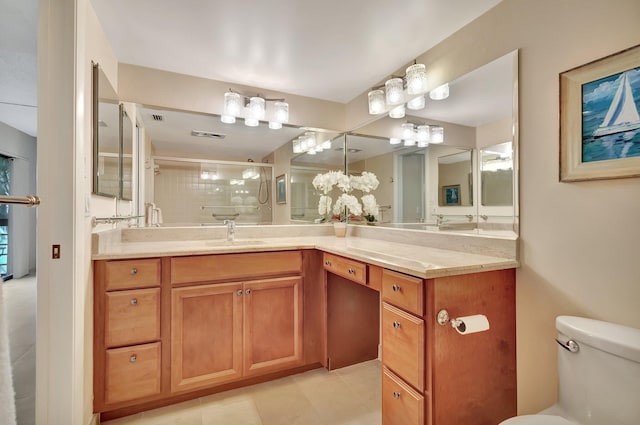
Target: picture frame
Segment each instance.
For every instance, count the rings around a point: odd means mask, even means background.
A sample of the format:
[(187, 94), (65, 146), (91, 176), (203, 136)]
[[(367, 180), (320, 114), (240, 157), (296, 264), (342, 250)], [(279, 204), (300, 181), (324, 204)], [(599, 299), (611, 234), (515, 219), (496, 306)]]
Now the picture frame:
[(276, 177), (276, 204), (286, 204), (287, 200), (287, 177), (286, 173)]
[(448, 185), (442, 187), (442, 197), (444, 201), (445, 206), (457, 206), (461, 205), (460, 190), (460, 185), (459, 184), (455, 185)]
[(640, 176), (640, 119), (638, 115), (640, 108), (640, 45), (564, 72), (559, 75), (560, 85), (560, 181), (565, 182), (634, 177)]

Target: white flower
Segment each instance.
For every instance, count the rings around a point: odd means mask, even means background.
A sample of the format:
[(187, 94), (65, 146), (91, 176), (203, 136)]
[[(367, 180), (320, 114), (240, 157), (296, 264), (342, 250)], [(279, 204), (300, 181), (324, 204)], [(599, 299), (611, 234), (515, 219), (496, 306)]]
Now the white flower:
[(355, 196), (344, 193), (336, 200), (333, 209), (333, 213), (336, 215), (340, 215), (345, 207), (352, 214), (357, 216), (362, 214), (362, 208)]
[(326, 195), (330, 192), (333, 188), (344, 176), (343, 171), (330, 171), (324, 174), (319, 174), (313, 179), (312, 183), (315, 189), (320, 190)]
[(351, 176), (351, 185), (353, 189), (368, 193), (373, 190), (377, 188), (379, 184), (377, 177), (372, 173), (364, 171), (360, 176)]
[[(355, 189), (367, 194), (378, 187), (379, 182), (375, 174), (364, 171), (360, 176), (346, 175), (341, 171), (328, 171), (327, 173), (315, 175), (312, 183), (315, 189), (322, 193), (319, 200), (318, 209), (318, 213), (322, 216), (326, 216), (332, 214), (344, 219), (345, 208), (350, 215), (359, 216), (363, 214), (363, 204), (365, 216), (371, 216), (375, 217), (378, 213), (377, 201), (373, 195), (365, 195), (361, 198), (362, 206), (356, 196), (349, 194)], [(332, 200), (329, 195), (336, 186), (343, 192), (338, 198), (332, 208)]]
[(361, 200), (362, 201), (364, 214), (368, 216), (372, 216), (376, 217), (379, 213), (379, 209), (375, 197), (371, 194), (367, 194), (362, 197)]
[(324, 195), (323, 194), (320, 198), (318, 209), (318, 213), (321, 215), (325, 215), (330, 213), (332, 201), (331, 197)]

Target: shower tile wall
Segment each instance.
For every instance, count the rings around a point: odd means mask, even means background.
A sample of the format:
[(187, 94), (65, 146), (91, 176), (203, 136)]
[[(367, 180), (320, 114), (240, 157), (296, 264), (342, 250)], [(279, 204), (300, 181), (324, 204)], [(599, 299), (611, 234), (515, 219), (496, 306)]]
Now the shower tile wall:
[[(260, 180), (244, 179), (244, 185), (230, 184), (231, 179), (223, 178), (216, 180), (205, 180), (200, 178), (200, 169), (181, 165), (166, 165), (162, 164), (155, 176), (154, 187), (154, 197), (156, 205), (161, 208), (164, 223), (183, 223), (220, 224), (225, 218), (234, 219), (240, 223), (271, 223), (272, 217), (270, 193), (267, 203), (261, 205), (258, 199)], [(267, 190), (271, 182), (267, 180), (263, 185), (263, 191)], [(242, 180), (240, 176), (242, 169), (238, 168), (238, 180)], [(263, 203), (266, 198), (266, 191), (261, 196)], [(216, 207), (202, 209), (202, 205), (206, 207), (212, 206)], [(240, 215), (234, 218), (235, 213)]]

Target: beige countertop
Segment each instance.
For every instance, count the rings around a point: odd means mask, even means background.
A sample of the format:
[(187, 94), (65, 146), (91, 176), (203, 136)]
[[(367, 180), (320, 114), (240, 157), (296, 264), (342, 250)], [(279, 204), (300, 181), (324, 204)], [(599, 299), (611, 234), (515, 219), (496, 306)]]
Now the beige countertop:
[(297, 237), (280, 237), (237, 239), (232, 243), (223, 239), (203, 240), (139, 241), (123, 241), (117, 240), (101, 246), (93, 255), (93, 260), (105, 260), (135, 258), (254, 252), (306, 249), (315, 249), (347, 257), (419, 277), (427, 278), (519, 267), (519, 262), (514, 259), (443, 249), (405, 243), (400, 243), (357, 236), (338, 238), (334, 236), (299, 236)]

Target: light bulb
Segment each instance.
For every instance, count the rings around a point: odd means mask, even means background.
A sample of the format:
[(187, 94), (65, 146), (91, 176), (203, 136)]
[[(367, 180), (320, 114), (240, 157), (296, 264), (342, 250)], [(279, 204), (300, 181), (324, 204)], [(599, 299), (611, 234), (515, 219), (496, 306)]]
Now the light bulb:
[(439, 144), (444, 142), (444, 131), (443, 127), (439, 127), (433, 126), (435, 127), (431, 127), (431, 143), (435, 144)]
[(407, 89), (408, 94), (412, 95), (415, 94), (420, 94), (426, 92), (427, 88), (427, 79), (426, 72), (424, 64), (415, 64), (410, 66), (406, 69)]
[(221, 118), (221, 122), (229, 124), (232, 124), (236, 122), (236, 117), (232, 115), (222, 115)]
[(369, 114), (374, 115), (382, 114), (385, 110), (385, 99), (383, 90), (376, 89), (378, 90), (373, 90), (368, 93)]
[(422, 95), (412, 99), (408, 102), (407, 103), (407, 108), (411, 110), (420, 110), (424, 108), (425, 106), (425, 97), (426, 96)]
[(403, 82), (402, 78), (391, 78), (385, 82), (386, 100), (387, 105), (397, 105), (403, 103), (404, 99), (403, 86)]
[(256, 96), (250, 98), (249, 103), (249, 115), (252, 119), (257, 120), (263, 120), (265, 117), (265, 99)]
[(259, 125), (259, 121), (257, 119), (251, 118), (245, 118), (244, 122), (246, 126), (252, 127), (256, 127)]
[(401, 125), (402, 129), (402, 138), (406, 140), (408, 139), (412, 139), (413, 138), (414, 130), (414, 125), (411, 123), (404, 123)]
[(404, 104), (402, 104), (398, 106), (389, 111), (389, 117), (392, 118), (404, 118), (405, 116), (405, 108)]
[(449, 87), (448, 83), (446, 83), (430, 91), (429, 95), (432, 100), (441, 100), (446, 99), (449, 95)]
[(389, 139), (391, 145), (396, 145), (401, 143), (403, 141), (399, 138), (395, 138), (393, 137)]

